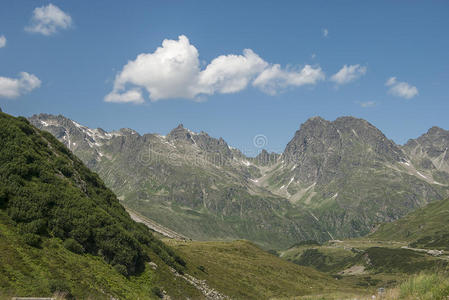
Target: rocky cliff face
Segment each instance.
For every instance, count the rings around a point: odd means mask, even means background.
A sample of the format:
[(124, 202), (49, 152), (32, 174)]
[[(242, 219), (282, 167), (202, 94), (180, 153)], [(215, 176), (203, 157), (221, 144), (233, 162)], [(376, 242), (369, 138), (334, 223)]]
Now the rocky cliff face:
[[(395, 220), (407, 212), (415, 209), (433, 200), (442, 199), (447, 194), (449, 179), (438, 183), (429, 175), (422, 174), (411, 155), (386, 137), (383, 133), (367, 121), (351, 117), (342, 117), (331, 122), (318, 117), (314, 117), (305, 122), (287, 145), (278, 163), (263, 173), (258, 184), (273, 193), (283, 197), (296, 205), (304, 206), (332, 236), (347, 237), (366, 234), (375, 223)], [(440, 155), (443, 147), (439, 146)]]
[(99, 129), (90, 129), (64, 117), (46, 115), (42, 114), (29, 119), (37, 127), (50, 132), (62, 141), (92, 169), (98, 173), (109, 187), (117, 194), (124, 204), (163, 225), (194, 239), (231, 239), (243, 238), (255, 241), (267, 247), (287, 247), (297, 240), (313, 238), (321, 240), (326, 238), (318, 224), (315, 224), (310, 215), (298, 212), (302, 217), (288, 217), (285, 213), (297, 210), (288, 201), (254, 184), (253, 179), (261, 175), (256, 163), (236, 149), (231, 149), (223, 139), (216, 139), (203, 132), (195, 133), (179, 125), (166, 136), (155, 134), (140, 135), (136, 132), (128, 129), (110, 132)]
[(431, 177), (436, 181), (442, 183), (449, 181), (449, 131), (436, 127), (432, 127), (429, 131), (416, 139), (409, 140), (403, 148), (406, 153), (410, 156), (414, 163), (426, 176)]
[(405, 156), (399, 147), (389, 140), (376, 128), (365, 120), (348, 117), (339, 118), (333, 122), (327, 121), (319, 117), (315, 117), (310, 119), (305, 123), (301, 127), (295, 134), (292, 140), (288, 143), (282, 156), (286, 164), (295, 166), (294, 171), (297, 179), (306, 184), (326, 184), (333, 180), (336, 176), (344, 175), (343, 169), (347, 167), (354, 168), (371, 163), (392, 163), (405, 161)]
[[(169, 228), (195, 239), (247, 238), (270, 248), (286, 247), (302, 239), (322, 240), (358, 236), (368, 233), (372, 227), (381, 222), (394, 220), (432, 200), (441, 199), (447, 195), (449, 179), (436, 181), (431, 169), (421, 169), (417, 161), (419, 153), (433, 159), (433, 166), (445, 157), (444, 144), (429, 137), (419, 140), (420, 149), (407, 145), (403, 149), (385, 137), (383, 133), (366, 121), (351, 117), (343, 117), (331, 122), (316, 116), (303, 124), (281, 154), (262, 152), (256, 158), (248, 158), (238, 150), (230, 147), (222, 138), (216, 139), (203, 132), (195, 133), (179, 125), (166, 136), (155, 134), (141, 135), (130, 129), (108, 132), (101, 129), (90, 129), (62, 116), (38, 115), (29, 119), (36, 126), (50, 132), (63, 142), (92, 169), (97, 172), (126, 205)], [(441, 132), (430, 136), (445, 136)]]

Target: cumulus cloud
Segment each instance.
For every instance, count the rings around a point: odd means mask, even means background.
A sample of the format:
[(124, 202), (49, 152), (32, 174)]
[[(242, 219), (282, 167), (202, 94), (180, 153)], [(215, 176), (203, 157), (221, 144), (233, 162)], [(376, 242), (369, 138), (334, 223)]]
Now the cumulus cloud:
[(258, 74), (262, 72), (270, 65), (262, 59), (250, 49), (245, 49), (242, 55), (223, 55), (216, 58), (207, 66), (205, 70), (200, 73), (199, 80), (199, 85), (202, 93), (213, 94), (214, 92), (225, 93), (234, 93), (242, 90), (247, 87), (248, 83)]
[(6, 37), (3, 35), (1, 35), (0, 38), (0, 48), (2, 48), (6, 46), (6, 41), (7, 43)]
[(58, 7), (52, 4), (48, 4), (50, 5), (34, 8), (33, 15), (31, 21), (31, 25), (25, 28), (26, 31), (34, 33), (39, 33), (47, 36), (56, 33), (60, 29), (69, 29), (72, 25), (72, 20), (71, 16), (64, 12)]
[(324, 28), (322, 31), (323, 37), (328, 37), (329, 32), (327, 28)]
[(16, 98), (22, 95), (31, 91), (36, 88), (40, 87), (41, 83), (38, 77), (32, 74), (26, 72), (22, 72), (19, 74), (19, 78), (15, 78), (1, 77), (0, 75), (0, 98)]
[(318, 81), (326, 79), (324, 73), (319, 67), (315, 68), (309, 65), (305, 65), (301, 70), (297, 71), (290, 71), (281, 69), (280, 65), (276, 64), (266, 69), (253, 81), (253, 86), (260, 88), (263, 91), (267, 93), (272, 95), (276, 94), (278, 90), (291, 86), (315, 85)]
[(119, 93), (113, 92), (109, 94), (105, 97), (105, 101), (107, 102), (124, 103), (134, 103), (139, 104), (144, 102), (144, 97), (143, 99), (142, 93), (140, 89), (131, 89), (133, 90), (126, 91), (122, 93)]
[(144, 102), (141, 88), (148, 92), (151, 101), (174, 98), (181, 98), (198, 100), (204, 95), (235, 93), (247, 88), (251, 83), (255, 87), (272, 94), (279, 88), (284, 88), (288, 86), (298, 86), (306, 84), (314, 84), (319, 80), (324, 78), (324, 74), (319, 67), (315, 68), (307, 65), (300, 71), (292, 71), (282, 70), (279, 65), (273, 65), (265, 61), (250, 49), (244, 49), (242, 55), (229, 54), (216, 57), (203, 69), (201, 68), (198, 51), (195, 46), (191, 45), (189, 39), (182, 34), (177, 40), (164, 40), (161, 47), (157, 48), (153, 53), (143, 53), (138, 55), (136, 59), (128, 62), (116, 76), (112, 92), (105, 97), (106, 102), (129, 102), (140, 103)]
[(411, 85), (406, 82), (399, 82), (396, 77), (391, 77), (386, 81), (385, 85), (389, 87), (389, 93), (395, 96), (400, 97), (407, 99), (410, 99), (414, 97), (419, 93), (418, 89), (414, 86)]
[(338, 85), (341, 85), (349, 83), (356, 80), (365, 74), (366, 74), (367, 68), (358, 64), (354, 65), (345, 65), (335, 74), (331, 76), (330, 80), (334, 82)]

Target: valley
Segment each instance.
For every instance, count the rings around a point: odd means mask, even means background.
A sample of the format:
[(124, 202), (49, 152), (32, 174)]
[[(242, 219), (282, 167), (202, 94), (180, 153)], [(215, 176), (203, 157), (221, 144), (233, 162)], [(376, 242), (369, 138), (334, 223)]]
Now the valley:
[[(65, 297), (94, 297), (99, 299), (114, 295), (124, 299), (170, 296), (176, 298), (189, 294), (194, 298), (217, 299), (247, 299), (309, 297), (369, 297), (380, 288), (393, 290), (407, 278), (423, 272), (446, 272), (449, 262), (446, 225), (448, 199), (441, 199), (447, 191), (444, 183), (418, 179), (421, 175), (444, 174), (444, 168), (437, 172), (427, 163), (427, 169), (416, 167), (404, 150), (390, 142), (374, 152), (369, 140), (363, 147), (350, 138), (343, 147), (340, 139), (334, 146), (322, 145), (331, 138), (313, 140), (337, 125), (314, 117), (301, 128), (281, 156), (262, 152), (259, 157), (251, 158), (204, 133), (197, 135), (180, 126), (163, 139), (155, 135), (141, 136), (129, 129), (108, 133), (100, 129), (92, 130), (63, 117), (40, 116), (39, 125), (70, 147), (71, 151), (45, 131), (40, 131), (23, 118), (15, 118), (2, 113), (2, 181), (2, 246), (2, 297), (16, 293), (42, 295), (57, 293)], [(333, 231), (325, 224), (326, 216), (336, 213), (341, 195), (353, 195), (346, 185), (337, 185), (340, 176), (349, 181), (347, 167), (379, 185), (371, 187), (360, 182), (357, 187), (361, 189), (388, 189), (390, 184), (414, 194), (415, 203), (410, 203), (409, 214), (392, 222), (380, 224), (369, 234), (348, 232), (338, 235), (348, 221), (354, 229), (357, 219), (337, 219), (340, 225)], [(96, 229), (98, 222), (106, 222), (86, 211), (87, 222), (93, 226), (88, 231), (77, 229), (78, 217), (61, 225), (55, 221), (73, 208), (90, 201), (86, 207), (104, 206), (118, 223), (110, 226), (124, 226), (138, 239), (121, 237), (120, 229), (112, 229), (105, 241), (101, 227)], [(168, 146), (176, 150), (174, 160), (170, 160), (161, 149), (156, 151), (158, 159), (130, 161), (133, 152), (139, 158), (139, 144), (156, 148)], [(138, 178), (139, 173), (126, 177), (132, 170), (128, 165), (162, 181), (161, 172), (166, 174), (165, 185), (148, 187), (147, 177)], [(23, 207), (38, 204), (47, 208), (34, 215), (21, 215)], [(336, 196), (322, 202), (318, 192), (332, 188), (339, 188)], [(60, 201), (45, 192), (55, 184), (68, 190), (60, 194)], [(345, 212), (347, 218), (359, 211), (354, 203), (357, 199), (366, 206), (366, 198), (355, 198)], [(118, 199), (103, 185), (102, 180), (120, 186)], [(381, 133), (362, 120), (349, 119), (380, 135), (373, 140), (383, 140)], [(101, 179), (87, 169), (71, 152), (85, 159), (92, 170), (100, 170)], [(207, 159), (212, 153), (225, 153), (222, 165)], [(324, 132), (308, 134), (315, 122), (325, 123)], [(427, 205), (419, 199), (420, 191), (437, 198)], [(120, 252), (128, 247), (137, 247), (135, 258)], [(278, 185), (291, 176), (299, 181), (289, 180), (284, 191)], [(280, 234), (286, 230), (291, 234), (273, 239), (274, 233)], [(296, 190), (301, 183), (308, 185), (305, 192)], [(383, 170), (383, 178), (376, 177), (376, 168)], [(78, 264), (84, 265), (75, 275), (73, 267)], [(201, 158), (201, 163), (191, 163), (195, 155)], [(104, 243), (116, 239), (122, 246)], [(383, 211), (381, 206), (375, 210), (378, 219)], [(19, 197), (34, 190), (32, 198)], [(400, 196), (387, 201), (395, 202), (408, 197)], [(404, 185), (404, 179), (421, 187)], [(308, 176), (302, 177), (301, 167), (307, 169)], [(10, 149), (17, 149), (12, 160), (9, 155)], [(320, 161), (309, 157), (308, 150), (312, 156), (321, 155)], [(384, 180), (394, 175), (398, 177), (393, 182)], [(123, 183), (114, 175), (116, 171), (123, 178)], [(322, 165), (333, 164), (333, 174), (328, 174), (331, 167)], [(130, 183), (143, 182), (134, 189)], [(18, 184), (24, 186), (18, 190), (12, 187)], [(87, 287), (83, 275), (92, 284)], [(353, 238), (336, 239), (333, 235)], [(340, 154), (334, 159), (334, 149)], [(78, 196), (83, 202), (73, 202)], [(349, 150), (351, 159), (344, 157)], [(11, 276), (22, 278), (16, 282)], [(38, 274), (47, 274), (39, 280)], [(37, 124), (34, 116), (30, 123)]]
[[(449, 132), (433, 128), (421, 137), (400, 146), (387, 139), (380, 131), (366, 121), (350, 117), (343, 117), (331, 122), (318, 117), (311, 118), (301, 126), (282, 154), (270, 153), (264, 150), (255, 158), (248, 157), (222, 140), (213, 138), (206, 133), (195, 133), (179, 125), (166, 136), (155, 134), (141, 135), (131, 129), (108, 132), (101, 129), (90, 129), (62, 116), (38, 115), (30, 118), (30, 122), (41, 129), (49, 131), (77, 155), (93, 170), (97, 171), (109, 187), (115, 191), (133, 219), (146, 225), (168, 244), (197, 266), (191, 274), (233, 298), (288, 297), (310, 294), (299, 285), (294, 288), (276, 274), (276, 285), (266, 291), (267, 283), (254, 286), (254, 279), (264, 272), (262, 261), (276, 260), (269, 268), (281, 268), (284, 272), (293, 266), (281, 266), (276, 257), (294, 264), (315, 269), (321, 274), (313, 282), (340, 281), (337, 285), (327, 285), (309, 292), (346, 296), (375, 294), (378, 288), (392, 289), (401, 284), (402, 279), (422, 272), (445, 271), (448, 265), (447, 232), (441, 230), (447, 220), (446, 211), (449, 183), (446, 179), (448, 157), (444, 149), (449, 145)], [(247, 263), (248, 285), (237, 286), (231, 274)], [(248, 242), (232, 242), (240, 239), (251, 240), (271, 253), (256, 261), (247, 260), (265, 252)]]
[(147, 0), (116, 1), (1, 0), (0, 13), (0, 300), (435, 300), (449, 300), (449, 58), (449, 1), (210, 1), (169, 1)]

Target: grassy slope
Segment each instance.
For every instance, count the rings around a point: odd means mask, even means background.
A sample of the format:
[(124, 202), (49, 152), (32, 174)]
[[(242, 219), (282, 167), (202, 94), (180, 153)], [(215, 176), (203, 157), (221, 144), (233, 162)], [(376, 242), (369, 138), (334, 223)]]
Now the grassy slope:
[(32, 247), (24, 243), (8, 216), (0, 211), (0, 299), (8, 299), (13, 296), (34, 296), (47, 297), (56, 291), (69, 292), (78, 299), (108, 299), (112, 296), (122, 299), (148, 299), (157, 298), (151, 289), (158, 287), (168, 291), (172, 297), (177, 298), (187, 295), (197, 298), (201, 298), (199, 292), (191, 286), (182, 281), (175, 281), (167, 266), (153, 253), (154, 262), (159, 266), (157, 272), (147, 266), (143, 272), (136, 276), (125, 277), (117, 272), (114, 268), (99, 257), (86, 254), (79, 255), (65, 249), (60, 239), (50, 238), (43, 241), (41, 248)]
[[(298, 245), (280, 253), (281, 258), (298, 264), (312, 267), (316, 269), (330, 274), (339, 279), (339, 282), (342, 286), (363, 288), (366, 293), (375, 292), (377, 288), (382, 287), (386, 288), (394, 287), (413, 274), (422, 272), (449, 271), (448, 264), (448, 259), (445, 257), (439, 258), (423, 253), (400, 248), (407, 244), (402, 242), (382, 241), (376, 241), (365, 239), (355, 239), (338, 242), (328, 243), (321, 245)], [(347, 299), (343, 296), (337, 299)]]
[(320, 293), (333, 293), (337, 291), (354, 290), (354, 288), (346, 288), (339, 286), (333, 278), (310, 268), (299, 266), (283, 260), (263, 250), (251, 243), (246, 241), (222, 242), (187, 242), (169, 241), (170, 245), (174, 247), (191, 264), (204, 267), (204, 271), (198, 268), (194, 274), (197, 278), (204, 279), (211, 285), (234, 299), (260, 299), (289, 297)]
[[(51, 135), (38, 130), (30, 125), (27, 120), (0, 113), (0, 255), (0, 292), (8, 294), (42, 295), (46, 296), (61, 289), (81, 299), (91, 294), (94, 298), (100, 298), (103, 293), (118, 296), (123, 299), (139, 299), (155, 297), (152, 289), (159, 284), (174, 296), (186, 295), (199, 296), (198, 292), (185, 283), (175, 279), (169, 270), (167, 264), (182, 271), (182, 259), (149, 232), (148, 228), (131, 220), (112, 192), (107, 189), (97, 175), (88, 170), (76, 157)], [(151, 260), (160, 266), (158, 270), (149, 270), (147, 263)]]
[(398, 240), (410, 242), (418, 240), (418, 246), (439, 248), (449, 250), (449, 199), (444, 200), (432, 203), (392, 223), (383, 224), (370, 238), (384, 240)]

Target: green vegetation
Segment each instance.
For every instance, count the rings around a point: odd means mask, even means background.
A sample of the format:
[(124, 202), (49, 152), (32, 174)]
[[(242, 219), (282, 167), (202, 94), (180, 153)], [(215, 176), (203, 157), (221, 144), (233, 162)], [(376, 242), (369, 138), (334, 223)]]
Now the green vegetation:
[[(182, 294), (198, 296), (198, 291), (186, 283), (174, 281), (170, 266), (182, 274), (186, 269), (184, 260), (151, 233), (147, 227), (132, 220), (111, 191), (107, 189), (97, 175), (93, 173), (62, 144), (49, 133), (37, 130), (24, 118), (15, 118), (0, 112), (0, 291), (7, 296), (13, 295), (48, 296), (57, 291), (78, 298), (107, 298), (111, 295), (126, 299), (149, 298), (156, 297), (150, 290), (157, 286), (167, 289), (173, 296)], [(159, 265), (157, 272), (147, 267), (149, 260)]]
[(431, 203), (424, 207), (415, 211), (404, 217), (392, 223), (386, 223), (380, 226), (376, 232), (369, 237), (380, 240), (395, 240), (406, 241), (410, 243), (412, 247), (434, 249), (449, 250), (449, 229), (447, 225), (449, 218), (449, 199)]
[[(375, 246), (367, 242), (365, 246), (361, 248), (348, 247), (351, 241), (344, 241), (345, 245), (332, 245), (326, 244), (322, 246), (309, 247), (305, 246), (290, 249), (282, 253), (281, 257), (297, 264), (305, 266), (310, 266), (321, 271), (332, 274), (344, 274), (344, 271), (355, 266), (360, 266), (363, 271), (358, 274), (377, 274), (381, 273), (386, 274), (415, 274), (425, 270), (445, 270), (449, 264), (445, 259), (441, 259), (424, 253), (392, 246), (386, 244)], [(350, 272), (351, 276), (354, 273)]]
[(68, 300), (72, 296), (78, 299), (103, 299), (108, 300), (112, 297), (123, 299), (157, 299), (153, 292), (154, 288), (164, 289), (173, 297), (179, 297), (183, 295), (189, 295), (193, 298), (198, 298), (202, 295), (190, 285), (184, 282), (174, 280), (171, 272), (161, 259), (149, 250), (147, 251), (153, 260), (158, 266), (157, 270), (151, 269), (148, 264), (144, 264), (145, 269), (138, 275), (124, 276), (118, 272), (101, 257), (88, 254), (79, 255), (67, 249), (61, 239), (43, 237), (39, 248), (29, 246), (25, 243), (15, 227), (14, 223), (4, 211), (0, 211), (0, 299), (10, 299), (14, 296), (43, 297), (48, 297), (54, 294), (65, 295)]
[(57, 237), (64, 241), (65, 246), (76, 253), (87, 253), (103, 257), (107, 262), (121, 270), (126, 276), (141, 272), (141, 266), (150, 259), (142, 248), (149, 247), (167, 263), (178, 270), (182, 270), (184, 262), (162, 243), (151, 235), (146, 227), (131, 220), (112, 192), (106, 188), (100, 178), (89, 169), (49, 133), (38, 131), (24, 118), (14, 118), (2, 113), (0, 117), (0, 204), (17, 225), (26, 243), (39, 248), (41, 237)]
[(404, 300), (445, 300), (449, 298), (449, 274), (439, 272), (441, 273), (422, 273), (411, 276), (405, 280), (396, 287), (387, 289), (381, 294), (374, 290), (369, 293), (344, 293), (340, 292), (330, 295), (318, 295), (299, 297), (294, 299), (311, 300), (330, 300), (355, 299), (366, 300), (373, 299), (373, 296), (377, 297), (374, 299), (395, 300), (399, 299)]
[(414, 276), (410, 278), (400, 285), (396, 292), (399, 299), (410, 299), (433, 300), (438, 300), (447, 299), (449, 296), (449, 274), (445, 273), (436, 273), (432, 274), (421, 274)]
[(434, 271), (444, 269), (449, 265), (447, 261), (432, 257), (425, 254), (406, 249), (375, 247), (371, 247), (364, 252), (369, 260), (368, 268), (378, 273), (405, 273), (409, 274), (418, 273), (424, 270)]
[(288, 262), (266, 252), (250, 242), (245, 241), (223, 242), (181, 242), (172, 240), (167, 242), (176, 249), (190, 263), (200, 266), (194, 273), (195, 277), (206, 280), (209, 284), (224, 292), (233, 299), (251, 299), (286, 298), (317, 293), (330, 294), (347, 289), (353, 291), (358, 289), (353, 287), (346, 288), (338, 285), (335, 279), (307, 267), (302, 267)]
[(324, 272), (335, 273), (350, 267), (356, 263), (357, 263), (359, 259), (357, 255), (351, 255), (352, 253), (339, 249), (335, 249), (335, 251), (329, 251), (329, 249), (324, 253), (318, 249), (312, 248), (310, 249), (306, 249), (299, 257), (295, 258), (291, 261), (299, 265), (306, 266), (314, 267), (316, 269)]

